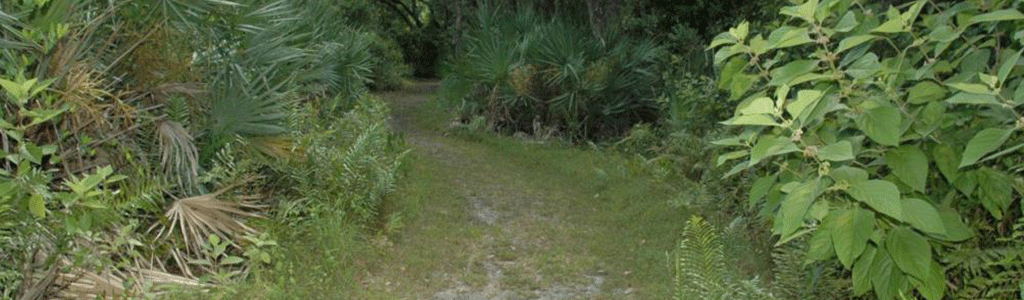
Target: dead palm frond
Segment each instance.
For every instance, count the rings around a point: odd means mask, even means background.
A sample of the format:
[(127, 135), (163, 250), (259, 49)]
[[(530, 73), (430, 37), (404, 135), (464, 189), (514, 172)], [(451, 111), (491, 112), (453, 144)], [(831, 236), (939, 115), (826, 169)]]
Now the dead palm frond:
[[(55, 294), (57, 299), (79, 299), (116, 298), (138, 296), (146, 292), (158, 293), (165, 292), (170, 286), (185, 286), (197, 288), (209, 287), (210, 285), (201, 283), (197, 280), (175, 275), (161, 270), (138, 268), (130, 268), (124, 272), (112, 271), (99, 273), (72, 266), (72, 262), (66, 258), (61, 260), (61, 264), (68, 270), (56, 274), (52, 287), (56, 288)], [(124, 281), (130, 278), (135, 283), (130, 286), (126, 286)]]
[(100, 274), (77, 268), (72, 268), (68, 271), (58, 273), (54, 284), (58, 288), (55, 299), (92, 299), (117, 298), (126, 295), (124, 280), (108, 272)]
[(194, 192), (198, 191), (198, 177), (199, 165), (198, 152), (194, 144), (192, 135), (186, 130), (182, 124), (176, 121), (168, 120), (159, 121), (156, 127), (156, 133), (161, 151), (161, 165), (165, 175), (169, 178), (174, 178), (179, 188), (186, 192)]
[(218, 199), (220, 195), (248, 181), (246, 180), (220, 189), (212, 193), (179, 199), (175, 201), (165, 215), (172, 223), (159, 231), (158, 238), (168, 237), (178, 227), (187, 248), (196, 253), (200, 252), (209, 234), (217, 234), (224, 237), (230, 237), (240, 233), (258, 233), (255, 229), (247, 226), (237, 217), (261, 217), (257, 214), (248, 212), (242, 208), (259, 208), (260, 206), (246, 202), (257, 198), (257, 196), (239, 196), (240, 202), (234, 202)]

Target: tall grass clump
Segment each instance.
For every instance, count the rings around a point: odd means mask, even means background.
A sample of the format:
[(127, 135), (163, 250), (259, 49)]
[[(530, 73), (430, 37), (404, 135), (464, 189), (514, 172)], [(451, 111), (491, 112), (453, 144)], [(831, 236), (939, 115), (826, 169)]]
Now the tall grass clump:
[(446, 76), (442, 93), (456, 109), (461, 119), (468, 120), (475, 115), (484, 115), (496, 129), (506, 132), (523, 132), (537, 134), (541, 128), (552, 128), (571, 139), (600, 139), (620, 135), (635, 123), (656, 121), (660, 114), (656, 87), (660, 76), (656, 70), (661, 48), (648, 41), (609, 31), (595, 34), (588, 26), (536, 13), (529, 9), (522, 9), (514, 13), (485, 7), (478, 10), (466, 37), (462, 56), (450, 62), (450, 73)]

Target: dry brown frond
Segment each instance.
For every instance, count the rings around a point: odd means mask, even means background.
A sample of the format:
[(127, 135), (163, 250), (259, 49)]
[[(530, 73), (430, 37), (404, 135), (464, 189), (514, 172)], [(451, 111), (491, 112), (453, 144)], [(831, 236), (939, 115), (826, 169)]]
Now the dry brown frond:
[(157, 237), (167, 237), (176, 227), (180, 231), (187, 248), (197, 253), (202, 249), (207, 237), (211, 234), (217, 234), (224, 237), (231, 237), (238, 233), (258, 233), (255, 229), (245, 225), (238, 217), (260, 217), (259, 215), (243, 210), (243, 208), (255, 208), (260, 207), (243, 201), (259, 198), (255, 196), (241, 196), (241, 202), (234, 202), (218, 199), (220, 195), (237, 186), (248, 181), (244, 181), (233, 185), (228, 186), (209, 194), (178, 199), (172, 205), (165, 215), (172, 223), (161, 230)]
[(161, 165), (165, 175), (171, 178), (175, 178), (179, 187), (186, 192), (192, 192), (197, 190), (198, 174), (199, 167), (198, 152), (193, 142), (193, 137), (179, 122), (167, 120), (159, 121), (156, 127), (156, 133), (161, 151)]
[(54, 283), (58, 289), (56, 298), (63, 299), (76, 299), (119, 298), (126, 294), (123, 279), (108, 272), (102, 275), (79, 268), (72, 268), (67, 272), (60, 272), (57, 277)]
[[(159, 293), (166, 291), (166, 287), (177, 286), (185, 286), (201, 288), (210, 287), (211, 285), (201, 283), (197, 280), (169, 273), (161, 270), (141, 268), (130, 268), (124, 272), (105, 272), (101, 274), (73, 266), (71, 261), (65, 258), (59, 264), (69, 271), (57, 273), (50, 287), (54, 288), (53, 293), (60, 299), (94, 299), (98, 297), (106, 299), (126, 297), (143, 294), (145, 286), (151, 287), (150, 292)], [(129, 277), (134, 279), (135, 284), (126, 289), (124, 280)], [(55, 265), (54, 270), (59, 269)]]

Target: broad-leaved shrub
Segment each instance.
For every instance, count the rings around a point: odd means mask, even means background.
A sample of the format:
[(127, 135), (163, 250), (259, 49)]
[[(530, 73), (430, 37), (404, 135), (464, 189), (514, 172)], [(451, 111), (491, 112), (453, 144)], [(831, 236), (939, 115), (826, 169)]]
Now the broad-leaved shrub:
[[(1024, 39), (1024, 20), (1019, 1), (967, 2), (955, 3), (916, 1), (896, 7), (879, 7), (852, 0), (811, 0), (781, 9), (782, 22), (771, 32), (759, 32), (744, 22), (717, 36), (709, 46), (716, 48), (715, 61), (721, 68), (720, 84), (739, 102), (732, 118), (724, 122), (739, 134), (714, 143), (734, 149), (719, 159), (734, 162), (730, 175), (755, 167), (768, 170), (750, 188), (750, 196), (773, 221), (772, 230), (781, 244), (805, 236), (809, 237), (807, 261), (838, 260), (852, 278), (854, 295), (872, 294), (880, 299), (917, 295), (926, 299), (940, 299), (963, 287), (964, 277), (948, 269), (948, 253), (962, 247), (987, 247), (1008, 236), (1008, 231), (996, 229), (1019, 216), (1022, 187), (1024, 128), (1024, 68), (1019, 67)], [(995, 294), (988, 297), (1008, 297), (1013, 294)]]

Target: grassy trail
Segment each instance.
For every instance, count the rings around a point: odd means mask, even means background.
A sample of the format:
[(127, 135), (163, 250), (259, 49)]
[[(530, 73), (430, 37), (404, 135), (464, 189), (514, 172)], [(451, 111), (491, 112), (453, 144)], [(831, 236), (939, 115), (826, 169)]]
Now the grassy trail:
[(684, 213), (667, 205), (668, 191), (644, 175), (637, 162), (606, 153), (493, 136), (449, 137), (443, 133), (448, 117), (432, 97), (438, 82), (416, 82), (404, 91), (382, 94), (393, 110), (392, 127), (401, 133), (412, 148), (399, 189), (389, 204), (391, 228), (401, 227), (374, 239), (374, 251), (352, 258), (357, 271), (351, 272), (362, 289), (356, 297), (370, 299), (669, 299), (671, 273), (666, 254), (673, 246)]

